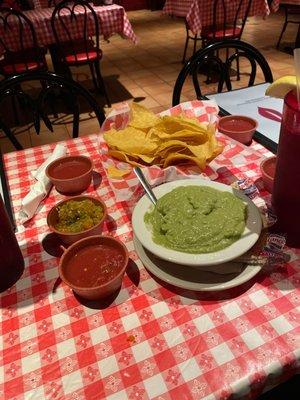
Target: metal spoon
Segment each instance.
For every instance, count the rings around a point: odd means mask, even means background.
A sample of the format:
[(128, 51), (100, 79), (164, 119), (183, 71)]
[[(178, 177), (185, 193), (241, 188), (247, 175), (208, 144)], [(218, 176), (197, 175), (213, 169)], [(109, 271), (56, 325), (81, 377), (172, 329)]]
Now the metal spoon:
[(134, 173), (135, 173), (139, 181), (143, 187), (147, 195), (152, 203), (153, 203), (155, 207), (157, 203), (157, 199), (149, 183), (146, 179), (142, 171), (139, 167), (135, 167), (134, 169)]

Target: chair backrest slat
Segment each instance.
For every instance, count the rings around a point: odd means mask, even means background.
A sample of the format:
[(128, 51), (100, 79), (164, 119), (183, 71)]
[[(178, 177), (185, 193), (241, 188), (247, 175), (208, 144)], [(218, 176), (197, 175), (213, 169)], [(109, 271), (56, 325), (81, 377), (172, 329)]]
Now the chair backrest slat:
[[(51, 96), (65, 95), (64, 105), (67, 101), (73, 113), (73, 137), (78, 136), (79, 128), (79, 105), (78, 98), (82, 97), (89, 106), (89, 112), (94, 112), (99, 122), (99, 129), (105, 118), (103, 110), (99, 106), (97, 101), (90, 93), (90, 92), (77, 82), (62, 76), (52, 73), (40, 71), (21, 74), (5, 79), (0, 82), (0, 111), (2, 108), (3, 102), (10, 97), (17, 96), (24, 98), (29, 109), (27, 111), (33, 118), (33, 122), (37, 133), (39, 133), (40, 125), (40, 119), (43, 120), (48, 129), (52, 131), (53, 126), (48, 117), (46, 105), (51, 105), (50, 98)], [(8, 126), (1, 114), (0, 123), (0, 127), (11, 141), (15, 148), (19, 150), (23, 148)], [(24, 90), (25, 84), (31, 82), (38, 82), (43, 83), (38, 96), (35, 89), (34, 95)]]
[(213, 7), (213, 23), (212, 27), (213, 33), (213, 38), (217, 37), (216, 36), (216, 32), (222, 31), (225, 38), (226, 29), (229, 27), (232, 29), (232, 34), (236, 35), (239, 22), (241, 22), (240, 33), (239, 38), (243, 31), (250, 9), (253, 0), (214, 0)]
[(77, 62), (78, 53), (77, 52), (79, 42), (81, 46), (81, 52), (85, 52), (87, 59), (88, 55), (89, 44), (93, 36), (94, 46), (95, 47), (100, 50), (99, 43), (99, 24), (97, 15), (91, 4), (83, 0), (75, 0), (71, 4), (68, 0), (64, 0), (56, 6), (53, 12), (51, 20), (52, 27), (57, 45), (64, 50), (61, 55), (64, 55), (66, 43), (68, 46), (68, 53), (71, 53)]
[[(9, 8), (0, 8), (0, 42), (1, 52), (4, 53), (5, 57), (10, 58), (12, 62), (16, 53), (22, 53), (26, 50), (30, 49), (33, 59), (39, 60), (41, 55), (39, 49), (35, 31), (33, 25), (26, 15), (20, 11)], [(29, 67), (24, 56), (26, 71)], [(13, 63), (12, 64), (15, 73), (17, 72)]]
[[(218, 88), (218, 92), (223, 91), (224, 85), (225, 83), (227, 91), (233, 90), (230, 77), (230, 70), (232, 62), (241, 58), (246, 59), (250, 62), (251, 69), (247, 86), (253, 86), (256, 76), (257, 66), (261, 67), (265, 82), (273, 82), (273, 76), (270, 68), (264, 56), (253, 46), (245, 42), (234, 39), (215, 42), (210, 44), (204, 48), (197, 51), (184, 66), (178, 76), (174, 87), (172, 105), (174, 106), (180, 103), (181, 92), (184, 84), (188, 76), (192, 75), (196, 95), (198, 99), (204, 98), (199, 81), (199, 72), (201, 68), (206, 65), (207, 69), (212, 70), (213, 65), (217, 67), (217, 72), (219, 75)], [(219, 54), (222, 50), (233, 53), (223, 61), (219, 56)]]

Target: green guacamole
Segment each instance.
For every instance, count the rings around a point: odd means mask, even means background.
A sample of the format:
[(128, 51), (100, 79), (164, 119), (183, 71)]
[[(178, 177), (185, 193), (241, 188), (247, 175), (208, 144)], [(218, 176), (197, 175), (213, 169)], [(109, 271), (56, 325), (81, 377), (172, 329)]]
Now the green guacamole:
[(183, 186), (175, 189), (160, 198), (155, 209), (146, 213), (144, 218), (145, 222), (150, 228), (152, 232), (152, 238), (155, 243), (174, 250), (189, 253), (209, 253), (223, 249), (239, 239), (245, 228), (247, 216), (247, 206), (239, 198), (228, 192), (221, 191), (205, 186)]
[(77, 233), (91, 228), (100, 222), (103, 216), (103, 210), (101, 206), (96, 205), (93, 201), (87, 199), (79, 201), (71, 200), (67, 202), (62, 205), (57, 207), (58, 215), (58, 219), (57, 223), (55, 227), (58, 231), (66, 233)]

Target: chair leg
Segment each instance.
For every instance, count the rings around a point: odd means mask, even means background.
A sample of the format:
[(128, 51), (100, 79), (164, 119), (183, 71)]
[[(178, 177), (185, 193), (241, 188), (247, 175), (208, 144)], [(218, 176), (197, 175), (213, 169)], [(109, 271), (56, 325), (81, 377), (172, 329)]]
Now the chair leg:
[(193, 52), (193, 56), (196, 52), (196, 48), (198, 37), (197, 39), (197, 34), (195, 35), (193, 40), (194, 40)]
[(101, 89), (105, 96), (108, 107), (111, 107), (111, 103), (108, 96), (105, 86), (103, 78), (101, 74), (99, 64), (99, 60), (97, 60), (94, 64), (94, 66), (96, 73), (98, 83), (99, 87), (99, 89)]
[(278, 49), (283, 35), (286, 29), (288, 23), (289, 22), (285, 21), (281, 32), (277, 43), (276, 48)]
[(98, 88), (97, 81), (95, 76), (94, 67), (93, 63), (90, 63), (89, 65), (91, 73), (94, 86), (97, 91)]
[[(241, 80), (240, 79), (240, 67), (239, 58), (238, 56), (236, 60), (237, 68), (237, 81)], [(235, 49), (236, 53), (238, 52), (237, 49)]]
[(12, 98), (12, 107), (15, 119), (16, 125), (18, 126), (20, 125), (20, 121), (18, 112), (17, 107), (17, 100), (15, 95), (13, 95)]
[(187, 50), (188, 46), (189, 38), (188, 32), (187, 31), (186, 38), (186, 39), (184, 51), (182, 61), (183, 65), (185, 63)]

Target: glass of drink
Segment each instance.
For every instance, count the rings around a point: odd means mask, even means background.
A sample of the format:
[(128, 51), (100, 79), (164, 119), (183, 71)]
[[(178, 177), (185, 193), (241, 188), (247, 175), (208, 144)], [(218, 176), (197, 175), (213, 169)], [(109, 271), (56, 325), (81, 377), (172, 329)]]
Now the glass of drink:
[(23, 272), (24, 268), (24, 260), (21, 252), (15, 235), (13, 231), (12, 225), (5, 208), (5, 207), (0, 194), (0, 261), (0, 292), (4, 291), (13, 285), (19, 279)]
[(300, 247), (300, 103), (297, 98), (297, 94), (291, 90), (285, 97), (284, 102), (279, 143), (278, 146), (277, 160), (272, 197), (272, 204), (277, 217), (276, 230), (287, 235), (287, 245), (294, 247)]

